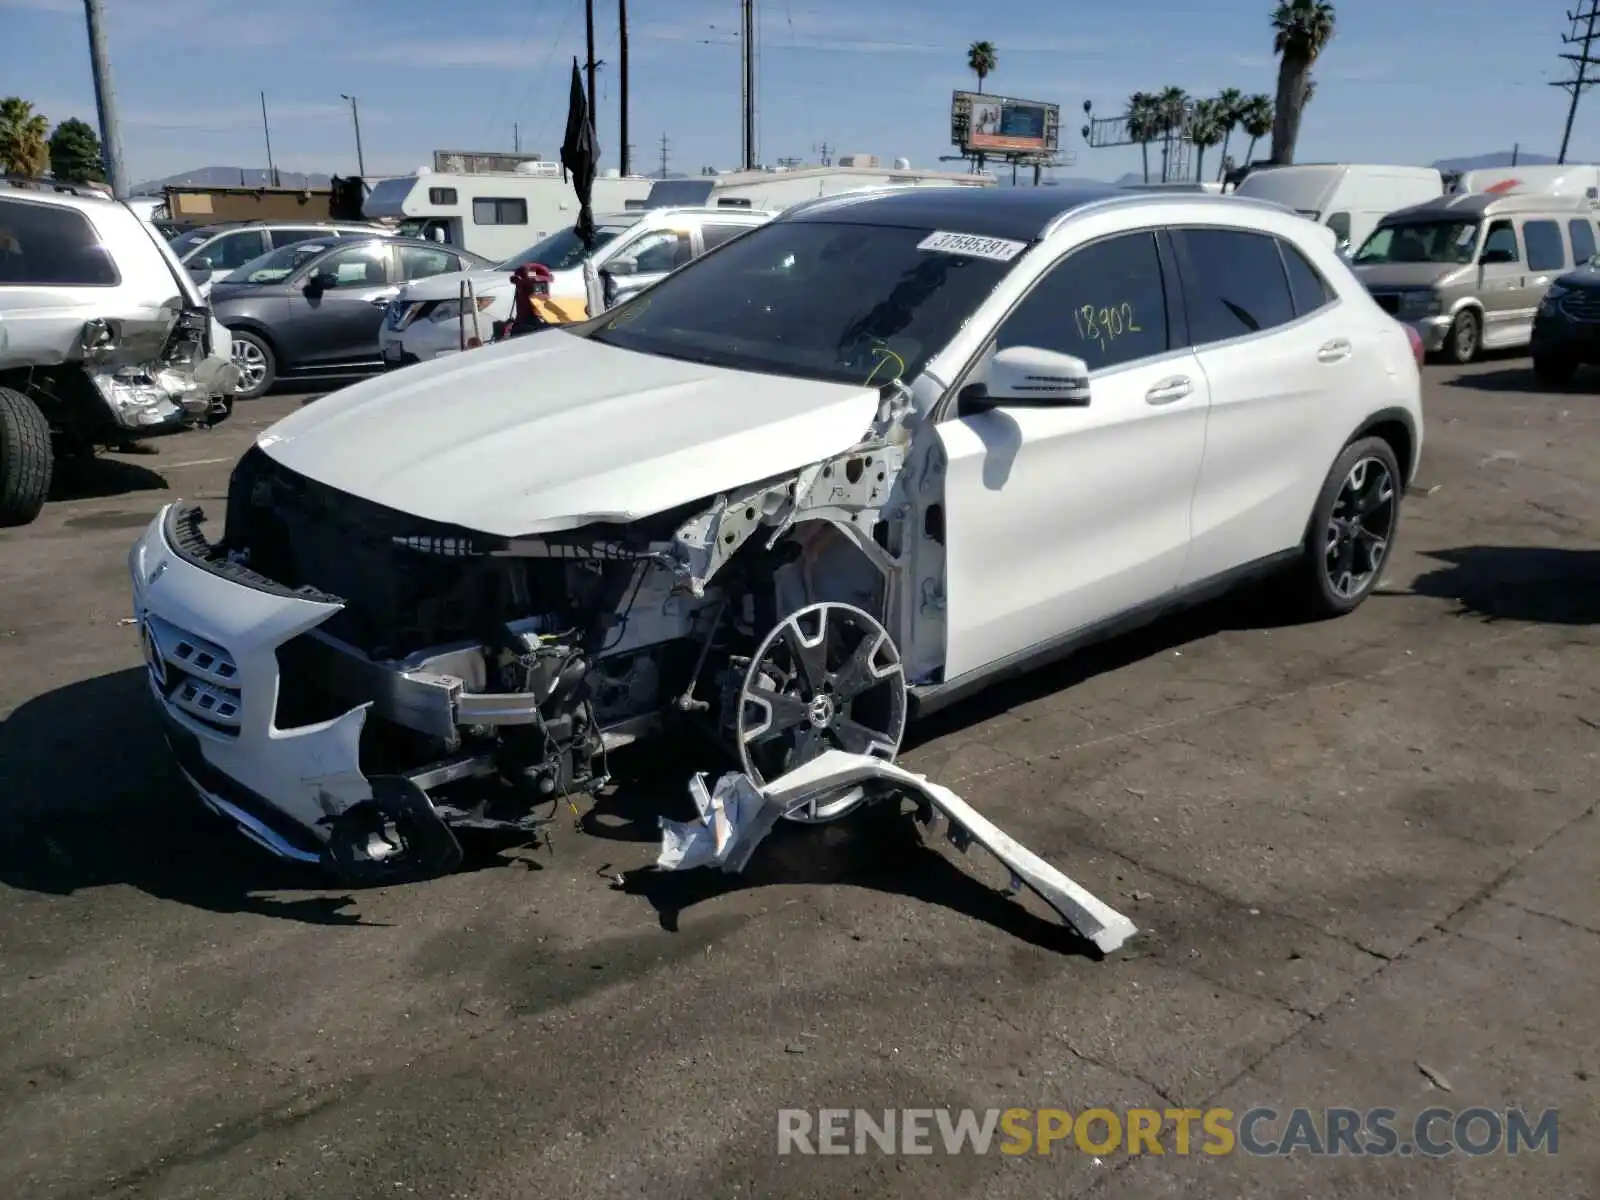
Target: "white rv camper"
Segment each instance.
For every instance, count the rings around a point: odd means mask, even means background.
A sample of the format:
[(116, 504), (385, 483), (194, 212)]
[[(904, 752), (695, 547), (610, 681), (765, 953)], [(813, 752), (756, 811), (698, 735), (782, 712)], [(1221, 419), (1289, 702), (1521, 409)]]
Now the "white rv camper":
[(1593, 165), (1558, 165), (1540, 164), (1531, 166), (1483, 168), (1463, 172), (1455, 178), (1449, 190), (1453, 193), (1535, 193), (1545, 195), (1578, 196), (1600, 196), (1600, 167)]
[[(363, 214), (370, 220), (397, 220), (399, 235), (441, 241), (470, 251), (498, 262), (576, 221), (578, 205), (573, 186), (555, 162), (524, 162), (515, 171), (450, 174), (425, 170), (379, 182), (364, 201)], [(594, 212), (622, 211), (630, 200), (641, 200), (650, 192), (652, 181), (643, 177), (618, 177), (614, 171), (595, 180), (591, 204)]]

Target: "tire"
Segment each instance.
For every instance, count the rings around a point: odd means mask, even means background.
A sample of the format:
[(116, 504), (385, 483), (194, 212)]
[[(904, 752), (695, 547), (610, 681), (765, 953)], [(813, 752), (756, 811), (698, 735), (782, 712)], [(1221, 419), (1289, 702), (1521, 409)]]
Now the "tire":
[(253, 400), (263, 395), (276, 383), (277, 369), (275, 351), (263, 337), (250, 331), (233, 329), (231, 333), (234, 345), (233, 356), (241, 371), (241, 378), (233, 393), (234, 400)]
[(1459, 365), (1468, 365), (1477, 358), (1481, 347), (1481, 320), (1475, 309), (1465, 309), (1457, 315), (1451, 326), (1442, 351), (1449, 362)]
[[(1376, 586), (1390, 557), (1399, 525), (1403, 475), (1392, 448), (1381, 438), (1363, 438), (1346, 446), (1335, 461), (1319, 493), (1307, 530), (1301, 558), (1290, 571), (1291, 597), (1299, 615), (1313, 620), (1345, 615), (1360, 606)], [(1386, 474), (1391, 496), (1360, 521), (1366, 533), (1349, 536), (1350, 501), (1345, 488), (1352, 483), (1359, 464), (1369, 476), (1375, 465)], [(1371, 561), (1375, 533), (1383, 543), (1376, 562)], [(1367, 486), (1380, 495), (1381, 480), (1367, 479)], [(1341, 521), (1342, 528), (1336, 531), (1335, 520)]]
[(1570, 383), (1575, 376), (1578, 364), (1574, 360), (1560, 356), (1546, 354), (1533, 357), (1533, 369), (1538, 382), (1548, 385), (1558, 386)]
[(49, 494), (54, 461), (49, 425), (43, 414), (30, 398), (9, 388), (0, 388), (0, 527), (27, 525), (37, 518)]

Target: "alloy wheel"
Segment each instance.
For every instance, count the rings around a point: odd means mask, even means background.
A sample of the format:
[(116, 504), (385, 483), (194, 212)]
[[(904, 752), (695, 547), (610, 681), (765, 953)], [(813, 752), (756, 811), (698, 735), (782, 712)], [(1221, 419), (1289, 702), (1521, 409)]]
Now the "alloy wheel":
[(236, 338), (232, 344), (232, 357), (235, 364), (239, 369), (239, 379), (235, 387), (235, 393), (248, 393), (259, 388), (267, 373), (267, 364), (265, 356), (260, 348), (253, 343)]
[(1326, 531), (1324, 570), (1331, 591), (1342, 600), (1352, 600), (1372, 586), (1386, 558), (1398, 515), (1395, 481), (1387, 466), (1376, 457), (1364, 457), (1355, 463), (1346, 476), (1334, 504)]

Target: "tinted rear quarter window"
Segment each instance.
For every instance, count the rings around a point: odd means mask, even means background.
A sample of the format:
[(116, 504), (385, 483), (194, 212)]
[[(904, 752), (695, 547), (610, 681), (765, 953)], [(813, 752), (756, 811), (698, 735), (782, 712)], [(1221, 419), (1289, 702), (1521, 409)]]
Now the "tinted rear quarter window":
[(1582, 265), (1596, 253), (1596, 241), (1594, 227), (1589, 221), (1581, 219), (1570, 220), (1568, 226), (1575, 265)]
[(1331, 303), (1335, 296), (1330, 286), (1318, 271), (1292, 243), (1280, 239), (1279, 247), (1287, 273), (1296, 316), (1305, 316)]
[(1286, 271), (1276, 239), (1268, 235), (1232, 229), (1188, 229), (1178, 232), (1177, 239), (1186, 251), (1183, 283), (1192, 343), (1200, 346), (1268, 330), (1293, 320), (1296, 314)]
[(1523, 238), (1526, 250), (1528, 269), (1533, 270), (1558, 270), (1566, 266), (1565, 249), (1559, 226), (1555, 220), (1542, 219), (1525, 221), (1523, 228)]
[(751, 227), (746, 225), (727, 225), (707, 224), (702, 229), (702, 237), (704, 250), (709, 251), (744, 232)]
[(121, 281), (114, 260), (87, 217), (77, 209), (0, 198), (0, 285), (86, 286), (93, 287), (115, 286)]
[(272, 248), (276, 249), (287, 245), (296, 244), (322, 236), (325, 231), (313, 228), (293, 228), (283, 229), (271, 229), (270, 236), (272, 243)]
[(1169, 348), (1162, 266), (1154, 233), (1140, 232), (1114, 236), (1080, 247), (1050, 269), (1002, 324), (996, 335), (996, 350), (1025, 345), (1072, 355), (1082, 359), (1092, 371), (1163, 353)]

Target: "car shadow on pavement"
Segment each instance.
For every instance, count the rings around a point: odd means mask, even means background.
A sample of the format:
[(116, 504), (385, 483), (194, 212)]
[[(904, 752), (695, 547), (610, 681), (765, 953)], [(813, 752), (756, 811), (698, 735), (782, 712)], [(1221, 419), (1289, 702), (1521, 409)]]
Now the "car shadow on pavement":
[(57, 460), (52, 477), (49, 501), (58, 502), (112, 497), (140, 491), (164, 491), (170, 486), (168, 480), (157, 471), (142, 464), (98, 456), (65, 457)]
[[(133, 669), (69, 685), (26, 702), (0, 725), (0, 885), (58, 896), (106, 886), (132, 886), (152, 896), (217, 913), (248, 913), (328, 926), (364, 924), (350, 895), (326, 893), (326, 878), (310, 868), (271, 858), (202, 807), (173, 767), (150, 698), (143, 669)], [(322, 890), (322, 894), (281, 899), (261, 892)]]
[(1457, 389), (1493, 392), (1515, 392), (1549, 394), (1595, 395), (1600, 389), (1600, 370), (1581, 368), (1573, 380), (1564, 384), (1552, 384), (1541, 382), (1534, 373), (1530, 364), (1524, 364), (1478, 373), (1463, 374), (1442, 381), (1444, 386)]
[(1543, 547), (1476, 546), (1424, 552), (1424, 556), (1446, 565), (1419, 575), (1410, 589), (1414, 594), (1456, 601), (1459, 605), (1458, 613), (1492, 620), (1514, 620), (1548, 624), (1579, 625), (1600, 623), (1600, 551)]

